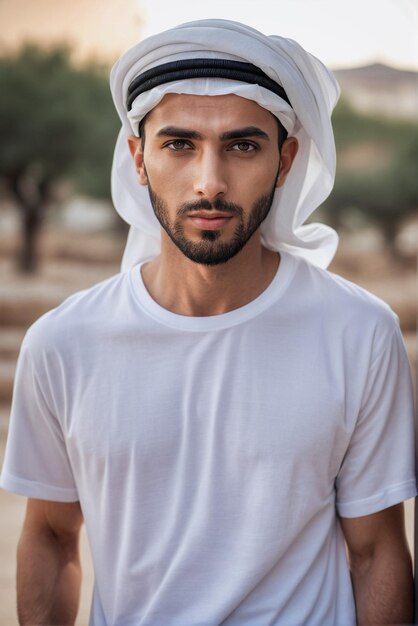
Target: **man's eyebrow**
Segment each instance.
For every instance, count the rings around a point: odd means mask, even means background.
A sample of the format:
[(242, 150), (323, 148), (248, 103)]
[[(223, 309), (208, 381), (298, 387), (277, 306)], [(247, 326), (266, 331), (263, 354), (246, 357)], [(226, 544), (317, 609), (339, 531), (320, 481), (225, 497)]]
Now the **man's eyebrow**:
[(228, 131), (227, 131), (220, 136), (221, 141), (235, 139), (239, 139), (247, 137), (256, 137), (269, 140), (270, 138), (268, 134), (264, 131), (257, 127), (252, 126), (245, 127)]
[(174, 137), (184, 139), (193, 139), (197, 140), (204, 139), (202, 135), (196, 131), (181, 128), (172, 126), (168, 126), (161, 129), (157, 132), (157, 137)]
[[(269, 135), (264, 131), (257, 127), (253, 126), (249, 126), (224, 132), (220, 136), (221, 141), (246, 138), (247, 137), (256, 137), (268, 140), (270, 139)], [(173, 126), (165, 126), (157, 132), (157, 137), (174, 137), (182, 139), (202, 140), (204, 137), (197, 131), (182, 128)]]

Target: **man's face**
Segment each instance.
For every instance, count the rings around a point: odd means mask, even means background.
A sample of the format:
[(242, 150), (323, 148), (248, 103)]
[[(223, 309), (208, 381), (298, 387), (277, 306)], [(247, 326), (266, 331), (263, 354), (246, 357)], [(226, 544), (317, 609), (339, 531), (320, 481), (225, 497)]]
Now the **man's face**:
[(224, 263), (241, 251), (255, 234), (270, 210), (275, 188), (284, 181), (279, 179), (280, 161), (277, 120), (267, 111), (254, 102), (234, 95), (218, 96), (200, 96), (169, 94), (148, 114), (145, 125), (145, 145), (142, 150), (141, 142), (132, 138), (130, 144), (141, 183), (148, 185), (150, 197), (155, 213), (166, 234), (179, 250), (194, 262), (210, 265)]

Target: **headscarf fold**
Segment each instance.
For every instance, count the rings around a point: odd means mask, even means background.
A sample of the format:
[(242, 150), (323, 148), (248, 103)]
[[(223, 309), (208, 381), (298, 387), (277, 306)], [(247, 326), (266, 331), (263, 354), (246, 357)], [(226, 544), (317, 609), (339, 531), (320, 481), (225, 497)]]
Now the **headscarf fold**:
[[(228, 20), (201, 20), (184, 24), (146, 39), (127, 51), (112, 68), (110, 83), (112, 94), (122, 125), (115, 150), (112, 172), (112, 196), (116, 210), (131, 226), (121, 268), (126, 269), (139, 262), (157, 256), (160, 251), (160, 225), (153, 211), (147, 188), (139, 185), (133, 161), (128, 149), (127, 137), (132, 134), (138, 135), (138, 122), (169, 93), (178, 93), (200, 95), (218, 95), (233, 94), (253, 100), (276, 116), (291, 135), (296, 137), (299, 143), (299, 150), (284, 185), (276, 189), (271, 210), (261, 226), (262, 244), (275, 251), (285, 250), (306, 258), (320, 267), (327, 267), (334, 255), (339, 241), (336, 232), (325, 224), (304, 223), (311, 214), (329, 195), (334, 183), (336, 159), (331, 114), (339, 96), (339, 87), (331, 72), (317, 59), (292, 40), (277, 36), (267, 36), (248, 26)], [(190, 58), (216, 58), (252, 63), (283, 87), (292, 105), (264, 87), (222, 78), (195, 78), (166, 83), (138, 96), (129, 112), (126, 105), (128, 88), (134, 78), (145, 71), (165, 63)]]

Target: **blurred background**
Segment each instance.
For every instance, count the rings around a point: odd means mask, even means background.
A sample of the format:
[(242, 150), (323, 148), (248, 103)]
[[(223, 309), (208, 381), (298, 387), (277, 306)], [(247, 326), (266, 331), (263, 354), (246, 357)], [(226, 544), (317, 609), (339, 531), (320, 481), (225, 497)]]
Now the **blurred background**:
[[(243, 21), (265, 32), (294, 38), (334, 70), (343, 94), (333, 116), (339, 168), (333, 193), (313, 217), (337, 228), (341, 238), (339, 250), (330, 269), (363, 286), (388, 302), (399, 316), (415, 380), (416, 364), (416, 264), (418, 225), (418, 41), (418, 6), (415, 0), (280, 0), (264, 0), (252, 1), (211, 0), (209, 12), (206, 3), (160, 0), (0, 0), (0, 441), (0, 461), (3, 455), (16, 359), (25, 330), (36, 318), (74, 292), (117, 273), (128, 230), (112, 208), (109, 179), (113, 149), (119, 125), (108, 87), (108, 71), (121, 52), (144, 37), (182, 22), (211, 16)], [(24, 499), (0, 492), (0, 624), (16, 625), (14, 579), (15, 546), (24, 512)], [(92, 572), (84, 535), (83, 550), (86, 576), (78, 625), (87, 624)], [(408, 503), (408, 537), (412, 543), (412, 506)]]

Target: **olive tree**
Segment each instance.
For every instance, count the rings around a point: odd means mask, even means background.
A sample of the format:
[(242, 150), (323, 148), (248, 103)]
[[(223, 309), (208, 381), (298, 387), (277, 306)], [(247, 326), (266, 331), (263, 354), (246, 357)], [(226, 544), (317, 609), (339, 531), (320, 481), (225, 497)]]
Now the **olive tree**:
[(71, 64), (70, 49), (63, 47), (49, 50), (27, 45), (15, 55), (0, 57), (0, 82), (2, 95), (0, 99), (0, 176), (6, 187), (13, 196), (21, 214), (23, 245), (19, 264), (24, 271), (33, 271), (36, 267), (36, 240), (47, 207), (53, 196), (57, 183), (64, 179), (71, 179), (80, 191), (104, 197), (109, 194), (109, 175), (112, 151), (119, 124), (112, 104), (105, 71), (99, 66), (76, 68)]

